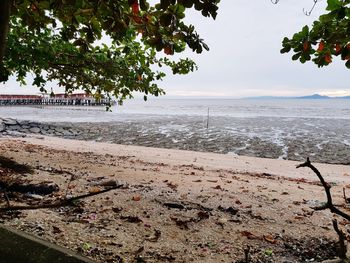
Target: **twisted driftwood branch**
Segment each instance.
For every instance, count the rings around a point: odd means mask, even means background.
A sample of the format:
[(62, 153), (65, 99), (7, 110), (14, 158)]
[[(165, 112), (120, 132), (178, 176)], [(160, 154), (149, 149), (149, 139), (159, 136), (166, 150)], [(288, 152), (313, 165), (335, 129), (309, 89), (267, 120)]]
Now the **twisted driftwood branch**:
[(330, 189), (331, 189), (331, 185), (326, 182), (321, 174), (316, 167), (312, 165), (308, 157), (307, 160), (307, 161), (297, 166), (296, 168), (304, 167), (308, 167), (316, 174), (325, 190), (327, 198), (327, 202), (324, 206), (316, 208), (316, 210), (323, 210), (328, 209), (333, 213), (338, 215), (350, 221), (350, 215), (347, 214), (335, 207), (333, 203), (331, 194)]
[(342, 230), (339, 229), (338, 224), (336, 219), (333, 219), (333, 227), (337, 234), (338, 234), (339, 240), (339, 246), (340, 244), (339, 251), (339, 258), (341, 259), (345, 259), (347, 258), (346, 254), (347, 252), (347, 248), (345, 243), (346, 237)]
[(0, 212), (12, 211), (19, 210), (31, 210), (49, 208), (54, 208), (74, 205), (74, 202), (88, 197), (94, 196), (111, 191), (113, 190), (122, 188), (125, 185), (115, 185), (117, 186), (110, 187), (100, 191), (89, 193), (86, 194), (73, 197), (59, 200), (53, 203), (49, 204), (42, 204), (30, 206), (14, 206), (0, 207)]
[[(331, 185), (326, 182), (321, 174), (316, 167), (312, 165), (308, 157), (306, 161), (306, 162), (303, 163), (297, 166), (296, 168), (304, 167), (308, 167), (316, 174), (320, 181), (326, 193), (327, 199), (327, 203), (323, 206), (315, 208), (315, 210), (323, 210), (328, 209), (333, 213), (338, 215), (350, 221), (350, 215), (347, 214), (335, 207), (332, 201), (332, 198), (330, 190), (331, 189)], [(339, 250), (338, 252), (339, 260), (324, 261), (324, 262), (331, 263), (350, 262), (348, 261), (347, 252), (347, 248), (345, 243), (346, 239), (346, 237), (344, 233), (339, 229), (338, 224), (336, 219), (333, 219), (333, 227), (338, 236), (339, 240)], [(346, 194), (345, 196), (345, 191), (343, 188), (343, 192), (345, 201), (347, 201)]]

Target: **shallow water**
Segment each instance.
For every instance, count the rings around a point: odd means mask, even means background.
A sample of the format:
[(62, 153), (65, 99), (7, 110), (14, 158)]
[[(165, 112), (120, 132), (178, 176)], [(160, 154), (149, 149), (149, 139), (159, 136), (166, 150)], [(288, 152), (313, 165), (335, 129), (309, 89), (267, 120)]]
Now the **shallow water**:
[[(350, 163), (350, 100), (207, 100), (171, 100), (159, 99), (145, 103), (138, 100), (128, 102), (122, 107), (114, 107), (113, 112), (107, 112), (102, 108), (81, 108), (47, 107), (43, 108), (23, 107), (0, 107), (0, 117), (7, 117), (44, 122), (52, 122), (70, 126), (78, 126), (82, 132), (82, 139), (128, 144), (224, 153), (295, 160), (303, 160), (308, 156), (317, 161), (335, 163)], [(209, 106), (209, 120), (207, 116)]]

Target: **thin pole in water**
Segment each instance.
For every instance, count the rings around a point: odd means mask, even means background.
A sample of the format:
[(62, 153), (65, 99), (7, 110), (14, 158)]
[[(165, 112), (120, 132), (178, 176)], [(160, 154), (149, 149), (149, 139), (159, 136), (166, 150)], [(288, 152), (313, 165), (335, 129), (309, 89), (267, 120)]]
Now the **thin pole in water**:
[(207, 130), (209, 127), (209, 108), (208, 106), (207, 117)]

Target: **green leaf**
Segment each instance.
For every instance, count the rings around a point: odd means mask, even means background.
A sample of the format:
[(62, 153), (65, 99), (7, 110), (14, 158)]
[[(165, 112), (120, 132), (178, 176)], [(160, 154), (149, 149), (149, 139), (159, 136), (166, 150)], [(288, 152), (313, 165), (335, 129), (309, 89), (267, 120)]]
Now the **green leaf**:
[(172, 15), (168, 13), (165, 13), (161, 15), (160, 18), (160, 24), (165, 27), (169, 26), (171, 24), (173, 16)]
[(301, 54), (301, 52), (299, 52), (297, 53), (292, 56), (292, 60), (294, 60), (294, 61), (299, 59), (299, 58)]
[(160, 0), (160, 5), (163, 10), (167, 9), (170, 4), (170, 0)]
[(340, 0), (327, 0), (327, 6), (326, 10), (331, 11), (338, 9), (338, 8), (342, 7), (342, 2), (341, 4)]
[(184, 0), (182, 1), (181, 1), (184, 6), (184, 7), (189, 8), (191, 8), (192, 7), (194, 3), (193, 0)]
[(273, 254), (273, 250), (271, 249), (266, 249), (265, 251), (265, 255), (270, 256), (274, 255)]
[(91, 244), (90, 244), (86, 242), (82, 244), (82, 248), (85, 252), (86, 251), (92, 248)]
[[(110, 1), (78, 0), (47, 0), (33, 1), (16, 1), (16, 9), (11, 16), (7, 45), (6, 55), (0, 63), (0, 80), (6, 81), (9, 75), (14, 75), (20, 83), (25, 83), (25, 78), (29, 73), (34, 75), (34, 84), (43, 90), (45, 85), (48, 81), (54, 81), (70, 92), (81, 88), (99, 97), (113, 95), (118, 102), (131, 97), (132, 92), (141, 92), (146, 95), (161, 95), (165, 92), (155, 84), (164, 77), (169, 70), (175, 74), (186, 74), (197, 69), (193, 61), (185, 59), (173, 60), (158, 59), (157, 50), (163, 54), (165, 46), (170, 54), (174, 52), (181, 53), (188, 47), (198, 54), (208, 47), (196, 32), (194, 27), (184, 20), (186, 8), (196, 9), (205, 16), (216, 17), (219, 0), (158, 0), (159, 4), (146, 0)], [(110, 44), (97, 42), (103, 35), (112, 40)], [(40, 10), (30, 10), (32, 2), (37, 4)], [(160, 69), (156, 71), (158, 64)]]
[(305, 37), (308, 36), (309, 32), (309, 28), (306, 24), (302, 29), (301, 34), (301, 36)]
[(350, 69), (350, 60), (348, 60), (345, 64), (348, 69)]
[(287, 46), (283, 48), (279, 51), (283, 54), (283, 53), (287, 53), (291, 50), (291, 46)]

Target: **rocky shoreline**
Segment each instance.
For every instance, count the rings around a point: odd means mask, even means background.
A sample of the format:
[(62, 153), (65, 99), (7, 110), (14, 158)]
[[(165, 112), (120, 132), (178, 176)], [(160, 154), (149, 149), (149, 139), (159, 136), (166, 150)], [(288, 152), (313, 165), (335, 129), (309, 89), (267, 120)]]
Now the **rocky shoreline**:
[(76, 129), (69, 127), (64, 127), (47, 123), (43, 123), (33, 122), (29, 121), (17, 120), (10, 118), (0, 118), (0, 133), (4, 136), (25, 137), (29, 134), (43, 135), (52, 136), (58, 136), (68, 138), (73, 138), (82, 133), (82, 132)]

